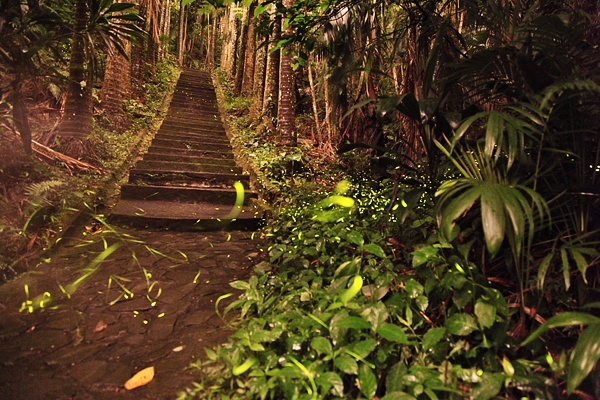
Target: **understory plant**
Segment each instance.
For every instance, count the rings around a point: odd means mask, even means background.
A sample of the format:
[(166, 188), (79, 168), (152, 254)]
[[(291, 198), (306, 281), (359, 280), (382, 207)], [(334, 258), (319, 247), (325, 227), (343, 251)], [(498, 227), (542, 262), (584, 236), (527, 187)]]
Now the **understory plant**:
[[(572, 133), (562, 124), (567, 100), (595, 95), (597, 88), (592, 82), (573, 82), (549, 87), (544, 93), (500, 111), (480, 113), (466, 120), (446, 142), (433, 140), (442, 156), (435, 192), (411, 183), (437, 181), (425, 176), (420, 179), (360, 179), (361, 174), (352, 174), (327, 194), (315, 190), (283, 209), (267, 229), (270, 259), (248, 282), (233, 282), (231, 286), (244, 292), (239, 299), (218, 313), (238, 310), (240, 318), (228, 343), (215, 350), (207, 349), (208, 361), (196, 364), (203, 380), (180, 395), (182, 399), (201, 394), (205, 398), (254, 399), (484, 399), (537, 399), (592, 398), (600, 392), (594, 370), (600, 356), (596, 335), (598, 324), (595, 286), (598, 255), (593, 202), (577, 202), (589, 208), (567, 205), (560, 197), (582, 198), (573, 182), (595, 182), (595, 165), (571, 168), (568, 163), (586, 161), (597, 152), (597, 142), (589, 140), (583, 155), (571, 145)], [(578, 101), (569, 112), (583, 112)], [(561, 181), (560, 191), (553, 183)]]

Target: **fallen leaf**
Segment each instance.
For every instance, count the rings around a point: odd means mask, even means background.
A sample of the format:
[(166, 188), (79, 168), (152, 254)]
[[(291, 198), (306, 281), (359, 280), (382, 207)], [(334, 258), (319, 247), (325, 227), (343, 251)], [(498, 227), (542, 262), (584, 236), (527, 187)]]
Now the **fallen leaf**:
[(140, 371), (127, 381), (124, 386), (127, 390), (131, 390), (144, 385), (148, 384), (153, 379), (155, 372), (154, 366), (151, 366)]
[(97, 333), (102, 331), (106, 329), (107, 328), (107, 324), (102, 320), (99, 320), (95, 327), (94, 332)]

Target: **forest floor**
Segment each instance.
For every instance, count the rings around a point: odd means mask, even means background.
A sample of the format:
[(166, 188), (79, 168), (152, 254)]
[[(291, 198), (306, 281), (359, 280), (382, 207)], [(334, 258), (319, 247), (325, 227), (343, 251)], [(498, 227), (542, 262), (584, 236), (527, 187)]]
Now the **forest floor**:
[[(219, 303), (219, 297), (235, 291), (228, 284), (239, 279), (246, 279), (261, 256), (257, 244), (249, 232), (188, 232), (184, 233), (141, 231), (99, 231), (88, 233), (80, 245), (65, 246), (51, 261), (0, 286), (0, 392), (3, 399), (173, 399), (177, 392), (189, 387), (196, 378), (190, 364), (205, 357), (204, 348), (210, 348), (225, 341), (228, 335), (227, 325), (215, 310), (217, 304), (221, 313), (233, 296)], [(137, 372), (152, 365), (155, 369), (154, 379), (146, 385), (129, 391), (124, 388), (124, 383)], [(122, 245), (100, 263), (96, 257), (105, 255), (116, 244)]]

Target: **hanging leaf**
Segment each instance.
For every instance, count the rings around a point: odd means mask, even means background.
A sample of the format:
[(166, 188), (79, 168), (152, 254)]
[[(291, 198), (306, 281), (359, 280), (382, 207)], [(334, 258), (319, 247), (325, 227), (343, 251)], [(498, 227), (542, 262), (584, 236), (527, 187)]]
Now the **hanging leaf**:
[(564, 312), (550, 318), (541, 326), (532, 333), (526, 340), (521, 343), (521, 347), (530, 343), (537, 338), (550, 329), (561, 327), (578, 325), (599, 324), (600, 322), (600, 318), (594, 316), (586, 313), (572, 312)]
[(467, 314), (462, 313), (460, 314), (456, 314), (449, 318), (446, 322), (448, 331), (454, 335), (462, 336), (466, 336), (478, 329), (474, 318)]
[(408, 344), (409, 342), (405, 333), (399, 326), (392, 324), (388, 323), (379, 327), (376, 332), (385, 339), (394, 342), (404, 344)]
[(155, 374), (155, 370), (154, 366), (151, 366), (142, 370), (137, 373), (124, 384), (126, 390), (132, 390), (138, 387), (143, 386), (151, 382)]
[(568, 368), (567, 391), (570, 395), (575, 390), (594, 368), (600, 359), (600, 323), (594, 323), (585, 329), (578, 340), (576, 345), (571, 355), (571, 361)]
[(331, 387), (332, 392), (336, 396), (343, 396), (344, 388), (343, 380), (341, 378), (337, 373), (333, 372), (324, 373), (316, 379), (316, 383), (322, 386)]
[(375, 395), (377, 388), (377, 379), (375, 375), (371, 369), (366, 364), (362, 364), (359, 368), (358, 380), (360, 385), (360, 389), (367, 399), (372, 399)]

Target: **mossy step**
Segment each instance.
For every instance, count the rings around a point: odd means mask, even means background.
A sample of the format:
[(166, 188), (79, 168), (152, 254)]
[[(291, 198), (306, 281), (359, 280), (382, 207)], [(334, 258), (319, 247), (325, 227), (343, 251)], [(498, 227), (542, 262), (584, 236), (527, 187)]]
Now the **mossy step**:
[(134, 169), (130, 171), (129, 183), (133, 184), (148, 185), (166, 185), (179, 186), (202, 187), (225, 188), (230, 188), (235, 182), (239, 181), (243, 183), (249, 182), (249, 176), (231, 173), (192, 172), (177, 171), (160, 169), (148, 170), (150, 169), (142, 170)]
[(222, 124), (211, 121), (202, 121), (199, 120), (195, 121), (191, 121), (187, 123), (176, 121), (164, 121), (161, 127), (161, 131), (168, 131), (172, 133), (180, 132), (185, 133), (185, 132), (196, 133), (203, 133), (205, 134), (210, 132), (220, 136), (226, 136), (225, 130)]
[(220, 119), (218, 119), (218, 113), (202, 115), (197, 115), (192, 118), (177, 118), (171, 117), (164, 120), (161, 126), (170, 127), (203, 127), (219, 128), (223, 130), (225, 129)]
[(235, 161), (231, 158), (223, 157), (217, 157), (213, 158), (205, 157), (185, 156), (171, 152), (170, 154), (166, 154), (146, 153), (143, 157), (143, 161), (169, 162), (186, 163), (197, 164), (216, 165), (226, 167), (236, 167)]
[(242, 174), (242, 169), (234, 165), (224, 165), (225, 161), (219, 161), (215, 163), (205, 162), (201, 159), (196, 160), (196, 162), (166, 161), (150, 160), (143, 160), (139, 161), (134, 168), (139, 171), (148, 170), (164, 170), (172, 172), (182, 172), (180, 173), (195, 172), (223, 173)]
[(177, 140), (157, 138), (153, 139), (151, 147), (153, 146), (164, 147), (169, 147), (175, 150), (183, 149), (198, 150), (216, 151), (218, 152), (231, 151), (231, 146), (227, 144), (222, 144), (206, 143), (196, 142), (184, 140)]
[(218, 107), (215, 103), (211, 102), (207, 102), (204, 104), (198, 104), (198, 102), (191, 100), (181, 100), (174, 103), (170, 109), (167, 115), (173, 115), (177, 113), (183, 113), (196, 114), (200, 111), (205, 113), (218, 112)]
[(196, 157), (217, 158), (222, 159), (224, 158), (233, 159), (233, 153), (228, 149), (224, 151), (220, 151), (185, 149), (174, 149), (170, 147), (164, 147), (153, 145), (149, 149), (146, 155), (150, 154), (154, 154), (158, 155), (163, 154), (168, 154), (175, 155), (183, 157)]
[(255, 209), (227, 207), (219, 204), (204, 203), (190, 204), (192, 203), (142, 200), (121, 200), (110, 214), (109, 221), (114, 224), (124, 224), (132, 227), (177, 230), (253, 230), (257, 229), (262, 220), (261, 216)]
[[(121, 199), (132, 200), (172, 201), (189, 202), (202, 202), (226, 205), (233, 207), (236, 203), (238, 195), (235, 189), (217, 188), (201, 188), (165, 185), (138, 185), (126, 184), (121, 187)], [(246, 190), (243, 193), (243, 205), (248, 205), (251, 199), (257, 199), (257, 194)]]
[(160, 130), (155, 136), (155, 138), (163, 139), (180, 140), (199, 140), (206, 143), (224, 144), (228, 144), (230, 143), (224, 131), (222, 132), (211, 132), (207, 130), (200, 131), (196, 130), (197, 131), (188, 130), (184, 131), (178, 130), (170, 130), (166, 129), (164, 130)]

